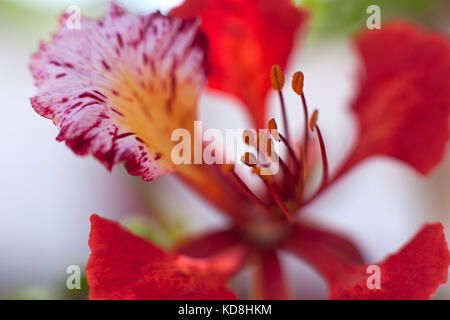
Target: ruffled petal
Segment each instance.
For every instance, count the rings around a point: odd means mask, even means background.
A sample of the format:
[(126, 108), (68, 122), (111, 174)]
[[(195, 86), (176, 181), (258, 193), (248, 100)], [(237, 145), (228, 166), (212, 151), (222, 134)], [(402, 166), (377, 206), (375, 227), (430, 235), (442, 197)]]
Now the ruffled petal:
[(295, 32), (306, 20), (307, 14), (293, 6), (289, 0), (243, 0), (186, 0), (181, 6), (172, 10), (171, 15), (183, 17), (202, 17), (202, 29), (207, 34), (210, 44), (211, 73), (209, 80), (209, 86), (214, 89), (220, 90), (238, 97), (246, 106), (256, 125), (262, 128), (266, 127), (265, 118), (265, 97), (270, 86), (269, 75), (270, 66), (277, 64), (284, 68), (293, 45)]
[(247, 251), (238, 246), (209, 259), (195, 259), (180, 255), (173, 254), (163, 251), (145, 240), (123, 229), (119, 224), (102, 218), (96, 215), (91, 215), (91, 230), (89, 242), (91, 253), (86, 271), (90, 292), (90, 299), (235, 299), (235, 294), (226, 288), (226, 282), (241, 266), (247, 255)]
[(359, 134), (354, 150), (340, 172), (341, 174), (369, 156), (378, 155), (390, 156), (405, 162), (422, 174), (426, 174), (439, 164), (445, 152), (445, 147), (449, 137), (450, 95), (450, 43), (447, 38), (434, 33), (423, 31), (413, 25), (398, 22), (385, 25), (379, 30), (366, 31), (357, 38), (356, 44), (364, 65), (359, 92), (352, 108), (358, 120)]
[(110, 13), (99, 22), (82, 18), (80, 30), (68, 29), (67, 24), (70, 15), (62, 16), (60, 29), (50, 43), (42, 43), (38, 52), (33, 55), (31, 66), (32, 73), (39, 91), (37, 96), (31, 98), (32, 107), (41, 115), (52, 120), (60, 130), (57, 140), (65, 142), (78, 155), (94, 154), (109, 170), (117, 163), (123, 161), (131, 174), (141, 176), (146, 180), (151, 180), (173, 169), (170, 154), (173, 143), (170, 139), (173, 130), (177, 128), (191, 129), (196, 116), (196, 106), (199, 93), (205, 82), (205, 71), (206, 41), (199, 29), (199, 21), (193, 19), (185, 20), (156, 13), (143, 16), (135, 16), (128, 14), (120, 7), (112, 3)]
[[(317, 240), (315, 236), (307, 233), (296, 232), (286, 244), (286, 248), (308, 261), (325, 277), (329, 285), (330, 299), (429, 299), (441, 284), (446, 283), (450, 256), (441, 223), (425, 225), (417, 235), (406, 245), (400, 250), (383, 261), (372, 265), (355, 262), (337, 253), (325, 243)], [(379, 288), (374, 287), (371, 277), (376, 273), (369, 266), (379, 266)]]

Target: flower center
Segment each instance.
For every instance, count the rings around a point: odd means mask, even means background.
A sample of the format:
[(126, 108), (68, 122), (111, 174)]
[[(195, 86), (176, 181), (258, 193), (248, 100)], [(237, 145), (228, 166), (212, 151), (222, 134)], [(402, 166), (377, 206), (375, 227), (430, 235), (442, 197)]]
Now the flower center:
[(278, 247), (281, 242), (289, 236), (292, 229), (290, 224), (283, 221), (272, 222), (265, 220), (257, 220), (240, 228), (241, 235), (243, 239), (257, 246), (261, 249), (269, 250)]
[[(261, 210), (271, 221), (285, 220), (292, 224), (295, 220), (293, 211), (301, 207), (322, 190), (328, 182), (328, 163), (326, 149), (321, 131), (317, 123), (318, 117), (317, 109), (309, 116), (306, 100), (303, 90), (304, 75), (300, 71), (295, 73), (292, 79), (292, 89), (300, 97), (304, 118), (304, 131), (302, 143), (293, 146), (287, 122), (287, 115), (282, 91), (285, 81), (283, 72), (277, 64), (271, 68), (270, 77), (272, 87), (277, 91), (281, 107), (284, 130), (284, 134), (280, 132), (274, 119), (269, 120), (267, 128), (257, 134), (255, 130), (249, 129), (244, 132), (243, 137), (245, 143), (253, 148), (254, 152), (246, 152), (241, 158), (241, 162), (248, 166), (257, 177), (262, 181), (264, 188), (263, 196), (259, 196), (249, 188), (236, 172), (233, 164), (222, 165), (222, 172), (230, 174), (244, 192)], [(310, 154), (309, 131), (316, 133), (322, 160), (322, 179), (320, 187), (308, 200), (305, 196), (305, 184), (308, 176), (307, 161)], [(275, 142), (281, 144), (287, 152), (285, 158), (281, 157), (275, 150)], [(256, 226), (258, 235), (265, 234)], [(273, 229), (269, 232), (276, 234)]]

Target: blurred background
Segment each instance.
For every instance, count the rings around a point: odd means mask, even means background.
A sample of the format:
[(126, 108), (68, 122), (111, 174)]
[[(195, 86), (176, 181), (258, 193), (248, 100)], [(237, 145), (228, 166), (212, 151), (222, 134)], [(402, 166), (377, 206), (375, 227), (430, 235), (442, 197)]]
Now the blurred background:
[[(204, 203), (171, 176), (147, 183), (136, 177), (130, 177), (120, 165), (110, 173), (95, 159), (76, 157), (69, 148), (55, 140), (58, 131), (49, 120), (40, 117), (32, 109), (28, 98), (37, 94), (29, 70), (30, 59), (42, 40), (48, 40), (58, 27), (58, 17), (71, 5), (78, 5), (85, 16), (99, 19), (107, 10), (107, 1), (43, 0), (0, 0), (0, 102), (2, 115), (0, 119), (1, 168), (0, 187), (0, 298), (21, 299), (81, 299), (87, 297), (87, 285), (83, 281), (81, 290), (66, 289), (66, 267), (75, 264), (84, 269), (88, 259), (89, 216), (94, 213), (123, 222), (130, 228), (165, 247), (183, 236), (213, 227), (222, 228), (226, 222), (215, 209)], [(333, 170), (351, 145), (356, 129), (347, 108), (354, 94), (357, 62), (351, 43), (352, 34), (365, 26), (367, 16), (366, 9), (371, 4), (380, 5), (382, 21), (399, 18), (411, 20), (450, 36), (450, 2), (445, 0), (371, 0), (304, 0), (299, 2), (311, 9), (312, 17), (307, 36), (296, 39), (303, 44), (295, 48), (289, 61), (287, 76), (300, 69), (306, 74), (305, 91), (310, 105), (320, 110), (322, 126)], [(309, 208), (308, 216), (348, 235), (358, 243), (369, 261), (377, 261), (400, 248), (420, 227), (424, 221), (443, 221), (450, 239), (450, 154), (448, 151), (444, 161), (426, 180), (396, 161), (384, 158), (373, 159), (360, 166)], [(236, 99), (207, 92), (201, 98), (200, 117), (209, 127), (226, 128), (247, 128), (248, 120)], [(285, 254), (286, 268), (291, 276), (300, 272), (291, 286), (297, 298), (326, 299), (326, 284), (310, 267)], [(182, 1), (174, 0), (118, 1), (133, 13), (147, 13), (156, 9), (165, 12)], [(295, 119), (301, 119), (294, 94), (287, 93), (288, 113)], [(450, 299), (450, 284), (439, 289), (435, 299)], [(272, 113), (279, 117), (276, 96), (268, 95)], [(233, 285), (239, 290), (241, 297), (246, 297), (246, 290), (236, 281)], [(246, 270), (238, 277), (248, 277), (253, 270)], [(299, 126), (293, 119), (291, 126)]]

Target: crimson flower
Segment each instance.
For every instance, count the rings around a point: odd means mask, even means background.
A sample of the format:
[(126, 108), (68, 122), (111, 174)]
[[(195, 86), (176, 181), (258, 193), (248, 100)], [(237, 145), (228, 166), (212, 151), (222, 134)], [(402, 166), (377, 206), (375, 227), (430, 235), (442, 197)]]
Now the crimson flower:
[[(302, 212), (344, 174), (367, 158), (377, 155), (392, 157), (425, 175), (438, 165), (444, 154), (447, 141), (450, 103), (450, 44), (444, 37), (404, 22), (386, 23), (381, 30), (365, 31), (356, 37), (355, 42), (361, 61), (359, 88), (351, 108), (359, 129), (354, 146), (339, 169), (329, 174), (325, 142), (318, 124), (317, 112), (309, 110), (303, 88), (304, 75), (300, 71), (294, 74), (292, 85), (304, 113), (304, 135), (301, 142), (294, 144), (288, 130), (283, 96), (284, 76), (282, 71), (292, 47), (294, 34), (305, 25), (308, 15), (285, 0), (222, 0), (188, 0), (167, 17), (157, 13), (141, 16), (132, 16), (113, 3), (108, 15), (98, 22), (82, 18), (80, 30), (72, 30), (66, 27), (67, 15), (62, 16), (60, 29), (50, 43), (43, 43), (32, 59), (31, 69), (40, 93), (31, 99), (32, 107), (41, 115), (52, 120), (60, 131), (57, 139), (64, 142), (78, 155), (92, 154), (109, 169), (123, 160), (129, 173), (150, 181), (171, 171), (233, 220), (230, 230), (210, 233), (186, 240), (169, 253), (125, 230), (115, 223), (93, 214), (89, 243), (92, 253), (86, 270), (92, 299), (226, 299), (236, 297), (226, 286), (229, 279), (246, 264), (255, 263), (257, 270), (255, 297), (266, 299), (290, 299), (279, 259), (279, 250), (286, 250), (310, 263), (328, 282), (330, 299), (429, 299), (441, 284), (446, 282), (450, 256), (440, 223), (427, 224), (398, 252), (375, 264), (380, 270), (380, 288), (368, 287), (368, 268), (356, 246), (350, 240), (302, 219)], [(242, 160), (262, 183), (264, 190), (253, 190), (244, 183), (233, 165), (174, 165), (170, 159), (173, 143), (170, 139), (172, 131), (178, 128), (193, 130), (198, 97), (207, 81), (208, 70), (210, 87), (233, 95), (241, 99), (257, 128), (265, 127), (266, 113), (263, 102), (271, 86), (278, 92), (283, 112), (284, 133), (272, 119), (267, 123), (270, 132), (245, 141), (256, 148), (255, 152), (278, 157), (281, 169), (277, 174), (263, 175), (261, 165), (252, 161), (257, 155), (245, 153)], [(323, 169), (321, 186), (308, 197), (305, 190), (310, 174), (311, 164), (319, 159)], [(273, 143), (281, 143), (287, 151), (285, 159), (274, 151)], [(268, 147), (265, 151), (260, 148), (262, 140)]]

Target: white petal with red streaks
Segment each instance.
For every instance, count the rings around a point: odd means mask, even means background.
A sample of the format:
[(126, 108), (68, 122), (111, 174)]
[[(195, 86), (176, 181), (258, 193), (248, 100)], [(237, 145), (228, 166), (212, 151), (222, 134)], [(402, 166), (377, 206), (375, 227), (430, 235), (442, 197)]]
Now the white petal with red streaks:
[[(155, 134), (143, 135), (131, 125), (133, 119), (121, 121), (128, 113), (134, 115), (133, 107), (151, 113), (153, 109), (161, 109), (162, 98), (166, 99), (165, 106), (175, 101), (176, 108), (175, 90), (181, 86), (186, 86), (185, 90), (192, 94), (192, 101), (196, 102), (197, 97), (205, 82), (205, 41), (198, 28), (199, 24), (197, 20), (185, 20), (178, 18), (168, 18), (158, 13), (142, 16), (135, 16), (128, 14), (119, 6), (112, 3), (110, 13), (104, 19), (97, 21), (81, 18), (81, 29), (68, 29), (66, 25), (68, 14), (61, 17), (61, 27), (58, 33), (53, 36), (51, 43), (42, 43), (38, 52), (33, 55), (31, 67), (32, 73), (39, 91), (37, 96), (31, 98), (32, 106), (40, 115), (52, 119), (60, 130), (57, 140), (65, 142), (78, 155), (94, 154), (109, 170), (116, 163), (123, 161), (131, 174), (141, 176), (146, 180), (151, 180), (169, 171), (171, 167), (161, 160), (161, 151), (154, 148), (150, 137)], [(160, 84), (169, 81), (175, 84), (162, 89), (167, 92), (148, 94), (152, 89), (152, 80), (156, 76)], [(188, 106), (195, 115), (195, 102)], [(124, 114), (124, 105), (128, 112)]]

